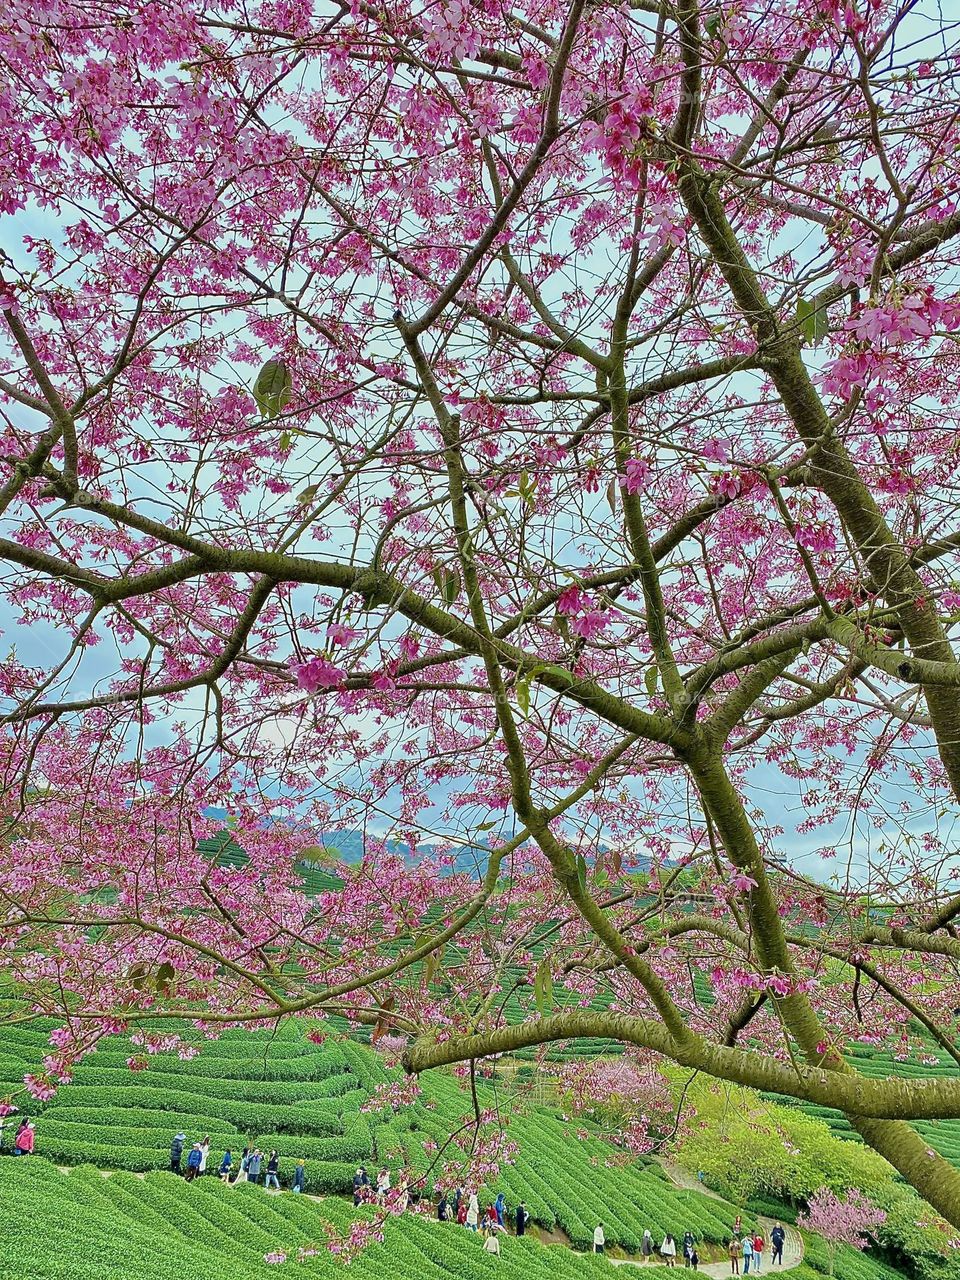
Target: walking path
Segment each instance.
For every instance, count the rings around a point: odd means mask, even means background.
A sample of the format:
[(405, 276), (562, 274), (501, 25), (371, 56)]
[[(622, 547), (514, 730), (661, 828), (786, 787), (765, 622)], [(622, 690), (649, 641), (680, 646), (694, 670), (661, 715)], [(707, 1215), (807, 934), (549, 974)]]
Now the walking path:
[[(749, 1220), (760, 1227), (768, 1246), (763, 1255), (763, 1269), (757, 1273), (751, 1269), (750, 1275), (777, 1274), (798, 1267), (803, 1260), (803, 1244), (801, 1235), (791, 1226), (785, 1225), (786, 1238), (784, 1246), (782, 1265), (771, 1266), (772, 1248), (770, 1241), (775, 1222), (769, 1218), (761, 1216)], [(693, 1176), (674, 1162), (661, 1158), (659, 1162), (670, 1181), (679, 1189), (692, 1190), (711, 1198), (722, 1199), (719, 1195), (705, 1187)], [(697, 1273), (723, 1280), (732, 1275), (729, 1259), (713, 1263), (701, 1263)], [(628, 1259), (611, 1259), (612, 1264), (645, 1267), (644, 1263)], [(678, 1255), (677, 1265), (682, 1268), (682, 1260)], [(653, 1261), (659, 1261), (659, 1257), (655, 1255)], [(740, 1267), (742, 1273), (743, 1263), (741, 1258)]]

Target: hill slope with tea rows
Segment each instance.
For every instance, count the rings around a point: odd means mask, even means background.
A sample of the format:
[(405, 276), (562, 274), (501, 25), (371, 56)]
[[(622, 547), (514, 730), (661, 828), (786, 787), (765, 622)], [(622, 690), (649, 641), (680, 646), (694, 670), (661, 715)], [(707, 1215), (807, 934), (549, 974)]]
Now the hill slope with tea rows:
[[(295, 1023), (276, 1031), (230, 1031), (190, 1061), (159, 1054), (146, 1071), (131, 1072), (123, 1048), (104, 1046), (77, 1068), (74, 1080), (47, 1103), (24, 1103), (37, 1122), (38, 1153), (62, 1165), (87, 1164), (139, 1173), (167, 1169), (171, 1137), (181, 1129), (190, 1142), (210, 1136), (212, 1165), (227, 1147), (237, 1153), (249, 1141), (280, 1154), (282, 1183), (289, 1185), (296, 1159), (306, 1160), (309, 1192), (347, 1194), (358, 1164), (427, 1173), (439, 1149), (471, 1114), (470, 1094), (452, 1074), (436, 1072), (423, 1077), (419, 1100), (394, 1112), (363, 1112), (377, 1088), (403, 1076), (385, 1065), (379, 1052), (344, 1038), (315, 1046)], [(564, 1232), (577, 1247), (589, 1247), (596, 1222), (603, 1220), (608, 1240), (636, 1251), (644, 1230), (681, 1235), (689, 1228), (707, 1242), (725, 1239), (735, 1214), (727, 1204), (671, 1187), (657, 1171), (633, 1163), (619, 1164), (610, 1145), (544, 1107), (517, 1108), (515, 1094), (504, 1095), (495, 1082), (479, 1082), (481, 1106), (500, 1109), (509, 1138), (519, 1146), (516, 1162), (504, 1166), (493, 1192), (503, 1190), (511, 1207), (522, 1197), (535, 1222)], [(33, 1026), (0, 1029), (0, 1092), (14, 1091), (26, 1071), (36, 1069), (46, 1048), (47, 1030)]]

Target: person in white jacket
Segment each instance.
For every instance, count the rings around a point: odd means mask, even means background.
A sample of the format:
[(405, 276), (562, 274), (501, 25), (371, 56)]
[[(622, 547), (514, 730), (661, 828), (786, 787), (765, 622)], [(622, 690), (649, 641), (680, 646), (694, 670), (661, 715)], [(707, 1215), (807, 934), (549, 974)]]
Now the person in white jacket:
[(473, 1191), (469, 1197), (466, 1219), (466, 1224), (469, 1229), (475, 1232), (478, 1230), (479, 1222), (479, 1203), (477, 1194)]
[(605, 1238), (602, 1223), (599, 1222), (593, 1233), (593, 1249), (594, 1253), (604, 1254)]
[(676, 1252), (677, 1252), (675, 1240), (671, 1233), (667, 1233), (660, 1247), (660, 1252), (666, 1266), (671, 1267), (675, 1265)]

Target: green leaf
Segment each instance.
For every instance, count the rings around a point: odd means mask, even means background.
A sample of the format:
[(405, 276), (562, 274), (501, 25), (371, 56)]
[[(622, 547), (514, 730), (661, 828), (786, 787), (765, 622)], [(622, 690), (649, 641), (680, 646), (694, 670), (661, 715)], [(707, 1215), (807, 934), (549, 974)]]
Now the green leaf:
[(167, 994), (169, 990), (170, 985), (176, 977), (176, 969), (170, 962), (164, 962), (159, 966), (155, 980), (155, 984), (158, 991), (162, 994)]
[(518, 705), (525, 718), (529, 715), (530, 701), (530, 677), (527, 675), (519, 678), (516, 685), (517, 701)]
[(800, 298), (797, 303), (796, 317), (805, 341), (811, 345), (816, 345), (829, 333), (829, 320), (825, 308), (816, 306), (813, 302)]
[(460, 593), (461, 585), (460, 573), (456, 569), (439, 566), (433, 570), (433, 577), (443, 601), (449, 606), (455, 603)]
[(257, 377), (252, 393), (258, 409), (264, 418), (275, 419), (289, 401), (292, 393), (292, 378), (286, 362), (281, 359), (271, 359), (266, 362)]
[(644, 682), (646, 691), (649, 697), (653, 697), (657, 693), (659, 672), (657, 667), (653, 665), (645, 671)]
[(578, 881), (581, 892), (586, 893), (587, 877), (587, 872), (586, 863), (583, 855), (578, 854), (576, 858), (576, 868)]
[(534, 997), (538, 1010), (544, 1016), (552, 1006), (553, 1000), (553, 981), (548, 960), (543, 958), (537, 969), (534, 982)]

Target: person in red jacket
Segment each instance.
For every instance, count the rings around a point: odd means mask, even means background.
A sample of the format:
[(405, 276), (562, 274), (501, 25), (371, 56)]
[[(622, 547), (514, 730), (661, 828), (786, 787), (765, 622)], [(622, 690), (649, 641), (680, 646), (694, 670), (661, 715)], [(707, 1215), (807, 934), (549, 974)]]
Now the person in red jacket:
[(16, 1156), (33, 1153), (35, 1141), (35, 1133), (33, 1123), (25, 1120), (17, 1134), (15, 1141), (14, 1154)]

